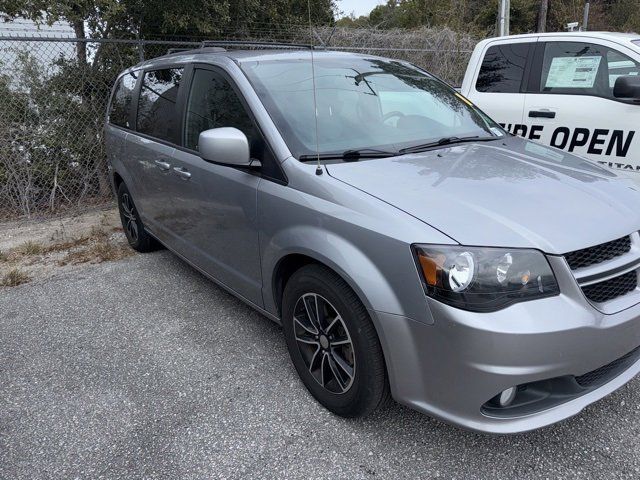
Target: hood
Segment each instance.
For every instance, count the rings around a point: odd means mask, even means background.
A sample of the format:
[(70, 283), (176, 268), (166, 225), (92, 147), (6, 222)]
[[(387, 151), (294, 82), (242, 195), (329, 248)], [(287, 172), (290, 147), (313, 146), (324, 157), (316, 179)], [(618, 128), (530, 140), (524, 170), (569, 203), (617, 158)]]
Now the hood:
[[(331, 176), (400, 209), (444, 233), (460, 244), (472, 246), (484, 246), (536, 248), (548, 253), (561, 254), (616, 239), (640, 229), (640, 193), (633, 183), (594, 163), (568, 153), (518, 138), (508, 138), (489, 142), (467, 143), (417, 154), (328, 165), (327, 170)], [(416, 243), (425, 240), (417, 238)]]

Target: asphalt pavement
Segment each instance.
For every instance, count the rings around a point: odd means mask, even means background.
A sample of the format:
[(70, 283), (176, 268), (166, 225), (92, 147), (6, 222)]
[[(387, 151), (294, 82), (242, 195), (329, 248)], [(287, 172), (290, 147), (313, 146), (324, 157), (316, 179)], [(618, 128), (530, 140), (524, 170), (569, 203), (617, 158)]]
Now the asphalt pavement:
[(301, 384), (289, 360), (280, 328), (204, 278), (167, 251), (84, 268), (42, 281), (0, 291), (0, 479), (71, 478), (180, 478), (394, 478), (520, 479), (537, 478), (640, 478), (640, 378), (572, 419), (537, 432), (507, 437), (495, 437), (466, 432), (395, 404), (363, 420), (344, 420), (329, 413), (316, 403)]

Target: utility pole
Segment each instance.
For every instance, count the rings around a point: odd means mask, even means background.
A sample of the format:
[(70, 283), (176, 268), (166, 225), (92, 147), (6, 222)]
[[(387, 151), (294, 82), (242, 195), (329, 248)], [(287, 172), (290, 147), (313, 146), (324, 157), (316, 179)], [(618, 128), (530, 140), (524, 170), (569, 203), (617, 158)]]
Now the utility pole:
[(582, 31), (587, 31), (588, 29), (588, 25), (590, 9), (590, 2), (586, 1), (584, 9), (584, 15), (583, 20)]
[(499, 13), (499, 20), (498, 24), (499, 28), (499, 36), (505, 36), (509, 35), (510, 29), (510, 0), (500, 0)]
[(541, 0), (539, 12), (538, 17), (538, 21), (537, 32), (542, 33), (546, 31), (547, 18), (548, 14), (549, 0)]
[(510, 1), (512, 0), (506, 0), (506, 35), (510, 35)]

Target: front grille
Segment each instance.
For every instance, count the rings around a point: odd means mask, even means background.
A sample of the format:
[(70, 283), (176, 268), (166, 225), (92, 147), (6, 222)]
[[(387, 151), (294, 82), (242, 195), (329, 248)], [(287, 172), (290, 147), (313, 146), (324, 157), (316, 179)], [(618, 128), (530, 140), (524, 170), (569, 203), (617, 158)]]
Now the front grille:
[(586, 388), (603, 385), (627, 369), (640, 358), (640, 347), (637, 348), (620, 358), (604, 366), (580, 376), (574, 377), (579, 385)]
[(631, 248), (631, 238), (627, 236), (619, 239), (595, 246), (571, 252), (565, 255), (565, 258), (572, 270), (574, 270), (603, 262), (625, 254), (629, 252)]
[(596, 284), (582, 287), (584, 294), (592, 301), (598, 303), (603, 303), (628, 293), (636, 289), (638, 281), (638, 275), (635, 270), (619, 276)]

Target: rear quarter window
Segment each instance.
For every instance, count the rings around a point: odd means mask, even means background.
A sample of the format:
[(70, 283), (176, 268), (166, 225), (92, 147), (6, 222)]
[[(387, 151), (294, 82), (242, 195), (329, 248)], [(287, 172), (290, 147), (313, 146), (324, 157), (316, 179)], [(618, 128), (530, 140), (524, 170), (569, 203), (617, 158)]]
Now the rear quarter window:
[(129, 121), (131, 112), (133, 95), (138, 77), (137, 72), (130, 72), (121, 77), (116, 85), (109, 111), (108, 119), (109, 123), (126, 128), (132, 128)]
[(521, 89), (524, 73), (531, 44), (529, 43), (514, 43), (501, 45), (493, 46), (488, 49), (483, 61), (476, 84), (476, 90), (480, 92), (507, 93), (519, 93)]

